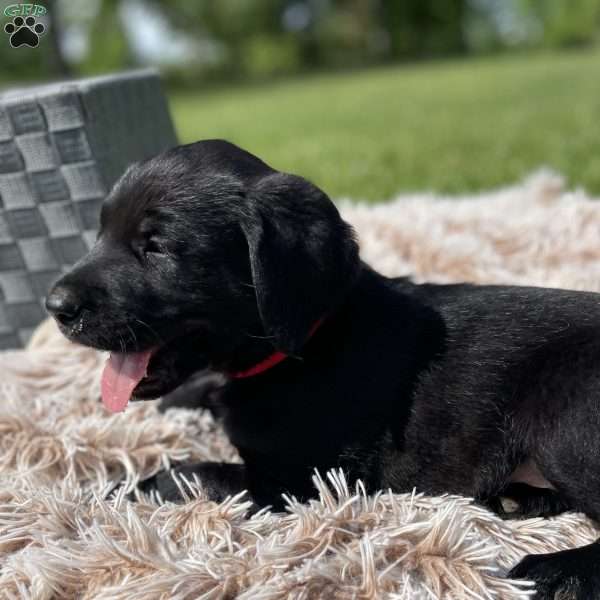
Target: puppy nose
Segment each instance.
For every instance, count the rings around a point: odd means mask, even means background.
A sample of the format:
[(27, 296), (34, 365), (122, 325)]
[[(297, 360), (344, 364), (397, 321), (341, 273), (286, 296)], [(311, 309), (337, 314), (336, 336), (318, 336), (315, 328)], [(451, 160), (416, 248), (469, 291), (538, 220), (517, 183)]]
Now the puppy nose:
[(80, 299), (74, 290), (70, 287), (59, 285), (52, 290), (50, 294), (46, 297), (45, 304), (47, 311), (53, 315), (60, 323), (66, 325), (75, 320), (80, 314), (82, 307)]

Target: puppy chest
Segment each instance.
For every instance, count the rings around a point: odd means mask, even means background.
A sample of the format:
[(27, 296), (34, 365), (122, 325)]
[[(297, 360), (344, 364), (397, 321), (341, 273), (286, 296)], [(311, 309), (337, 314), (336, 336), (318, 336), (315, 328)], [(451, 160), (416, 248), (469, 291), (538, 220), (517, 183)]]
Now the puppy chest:
[(228, 414), (224, 422), (225, 430), (231, 442), (238, 448), (244, 448), (260, 454), (278, 454), (282, 460), (286, 457), (294, 458), (294, 462), (301, 460), (319, 459), (326, 455), (334, 454), (339, 451), (338, 442), (335, 436), (327, 435), (327, 429), (318, 418), (311, 419), (306, 416), (300, 418), (296, 415), (285, 415), (278, 412), (269, 414), (260, 412), (245, 411)]

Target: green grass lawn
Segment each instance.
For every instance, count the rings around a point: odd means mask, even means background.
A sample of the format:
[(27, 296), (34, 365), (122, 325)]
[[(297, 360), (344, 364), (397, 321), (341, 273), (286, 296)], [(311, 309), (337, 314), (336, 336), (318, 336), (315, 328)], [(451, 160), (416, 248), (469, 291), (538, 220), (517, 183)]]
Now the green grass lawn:
[(564, 172), (572, 185), (582, 185), (592, 192), (600, 195), (600, 52), (579, 53), (507, 56), (489, 59), (384, 68), (334, 75), (321, 75), (258, 86), (171, 94), (170, 99), (181, 141), (186, 142), (213, 137), (224, 137), (255, 153), (278, 169), (301, 174), (321, 186), (332, 196), (382, 200), (402, 191), (427, 189), (444, 192), (460, 192), (483, 189), (515, 181), (543, 164)]

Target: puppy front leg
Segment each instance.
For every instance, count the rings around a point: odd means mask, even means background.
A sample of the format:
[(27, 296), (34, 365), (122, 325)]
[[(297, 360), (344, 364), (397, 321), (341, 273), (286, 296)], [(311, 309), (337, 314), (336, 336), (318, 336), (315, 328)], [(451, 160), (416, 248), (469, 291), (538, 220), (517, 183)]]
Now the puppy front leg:
[(600, 598), (600, 540), (582, 547), (546, 554), (527, 555), (508, 573), (510, 578), (533, 580), (536, 585), (535, 600), (554, 600), (561, 598), (572, 600), (591, 600)]
[[(245, 465), (241, 464), (212, 462), (203, 462), (194, 464), (175, 467), (172, 471), (192, 482), (194, 481), (194, 474), (199, 480), (203, 489), (211, 500), (220, 502), (229, 496), (235, 495), (247, 488), (247, 477)], [(142, 492), (149, 493), (153, 490), (157, 491), (165, 501), (180, 502), (184, 501), (179, 489), (172, 476), (170, 471), (161, 471), (151, 478), (140, 483), (138, 487)]]

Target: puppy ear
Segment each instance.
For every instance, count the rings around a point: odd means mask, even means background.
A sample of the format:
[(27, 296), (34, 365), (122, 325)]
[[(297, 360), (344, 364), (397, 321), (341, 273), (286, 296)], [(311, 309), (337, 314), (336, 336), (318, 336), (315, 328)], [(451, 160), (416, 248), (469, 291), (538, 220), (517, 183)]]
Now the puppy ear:
[(241, 223), (248, 243), (251, 269), (260, 316), (267, 334), (272, 337), (277, 350), (293, 355), (301, 349), (315, 323), (335, 310), (356, 279), (361, 265), (353, 229), (342, 220), (335, 206), (322, 191), (302, 178), (282, 173), (276, 173), (263, 178), (253, 186), (248, 196), (248, 212)]

